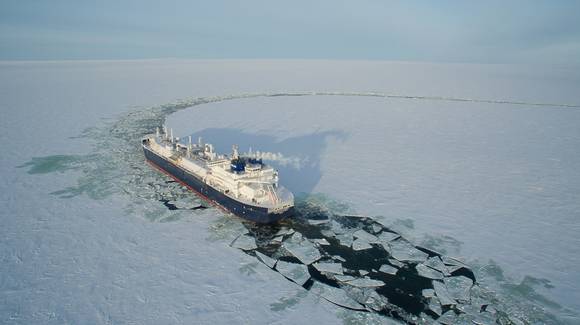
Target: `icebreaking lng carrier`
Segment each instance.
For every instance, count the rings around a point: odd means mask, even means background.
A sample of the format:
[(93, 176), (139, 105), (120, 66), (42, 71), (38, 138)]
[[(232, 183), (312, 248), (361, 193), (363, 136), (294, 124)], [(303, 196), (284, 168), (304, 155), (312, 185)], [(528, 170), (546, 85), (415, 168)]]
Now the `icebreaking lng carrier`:
[(232, 213), (242, 218), (260, 223), (270, 223), (291, 216), (294, 212), (294, 198), (292, 193), (278, 184), (278, 172), (273, 168), (263, 163), (261, 159), (250, 157), (241, 157), (238, 153), (238, 148), (234, 145), (231, 157), (217, 154), (211, 144), (202, 142), (200, 137), (197, 144), (191, 143), (191, 135), (187, 144), (180, 143), (179, 138), (173, 138), (173, 132), (168, 133), (164, 126), (162, 135), (157, 128), (156, 134), (143, 138), (142, 143), (146, 159), (160, 169), (202, 196)]

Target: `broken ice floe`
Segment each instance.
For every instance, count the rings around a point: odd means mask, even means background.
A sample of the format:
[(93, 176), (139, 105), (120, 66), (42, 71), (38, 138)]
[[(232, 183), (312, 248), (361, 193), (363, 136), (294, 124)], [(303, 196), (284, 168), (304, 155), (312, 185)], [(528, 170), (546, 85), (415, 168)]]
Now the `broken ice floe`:
[(269, 267), (272, 268), (274, 268), (277, 261), (274, 259), (257, 251), (255, 253), (259, 260)]
[(403, 266), (405, 265), (401, 262), (395, 259), (388, 259), (389, 263), (399, 268), (405, 267)]
[(308, 240), (303, 239), (296, 236), (296, 240), (295, 238), (288, 240), (283, 243), (283, 247), (301, 262), (307, 265), (311, 264), (316, 261), (320, 259), (322, 256), (319, 251), (313, 243)]
[(396, 259), (402, 262), (423, 262), (427, 260), (428, 254), (418, 249), (406, 240), (401, 239), (394, 241), (388, 243), (391, 250), (392, 256)]
[(398, 271), (398, 269), (397, 268), (387, 264), (383, 264), (379, 269), (379, 273), (380, 272), (391, 275), (395, 275)]
[(442, 307), (438, 297), (432, 296), (431, 296), (429, 300), (428, 309), (435, 313), (436, 315), (441, 316), (442, 312)]
[(415, 268), (420, 276), (431, 279), (442, 280), (444, 277), (442, 273), (423, 264), (417, 264)]
[(352, 280), (344, 282), (345, 283), (354, 287), (365, 288), (370, 288), (381, 287), (385, 285), (385, 283), (379, 280), (375, 280), (367, 277), (362, 277), (364, 278), (356, 278)]
[(291, 235), (295, 233), (295, 231), (293, 229), (289, 228), (282, 228), (274, 235), (276, 236), (280, 236)]
[(456, 301), (452, 298), (447, 289), (447, 288), (444, 283), (437, 280), (433, 280), (433, 286), (435, 293), (439, 299), (442, 306), (452, 305), (456, 304)]
[(355, 239), (352, 244), (352, 248), (356, 251), (371, 249), (372, 247), (368, 241), (365, 241), (361, 239)]
[(384, 297), (380, 295), (379, 295), (376, 291), (372, 290), (366, 294), (364, 296), (363, 304), (367, 307), (367, 311), (370, 307), (370, 310), (377, 311), (381, 311), (386, 307), (387, 303), (387, 299)]
[(337, 234), (335, 238), (339, 240), (340, 245), (347, 247), (351, 247), (353, 243), (353, 236), (350, 234)]
[(440, 316), (437, 320), (438, 323), (446, 325), (450, 325), (461, 324), (459, 321), (458, 316), (453, 310), (448, 310)]
[(378, 235), (379, 240), (384, 243), (387, 243), (396, 239), (400, 237), (400, 235), (392, 232), (384, 231)]
[(334, 277), (337, 281), (345, 283), (349, 281), (355, 280), (356, 278), (356, 277), (349, 275), (335, 275)]
[(320, 272), (323, 273), (339, 274), (342, 275), (343, 273), (343, 268), (341, 263), (318, 262), (311, 265)]
[[(468, 316), (456, 316), (462, 313), (460, 307), (469, 306), (466, 311), (481, 309), (482, 302), (478, 300), (475, 305), (471, 306), (470, 293), (473, 286), (472, 273), (463, 262), (443, 256), (430, 250), (416, 246), (390, 229), (383, 227), (379, 229), (371, 219), (333, 216), (329, 222), (314, 225), (298, 218), (290, 220), (280, 228), (271, 229), (249, 225), (250, 233), (241, 235), (231, 244), (254, 255), (263, 263), (293, 282), (337, 305), (352, 309), (370, 311), (397, 318), (411, 324), (426, 323), (450, 319), (460, 320), (481, 318), (480, 315)], [(248, 241), (247, 236), (256, 236), (256, 242)], [(260, 247), (260, 252), (255, 248), (256, 244)], [(445, 313), (451, 309), (453, 314)]]
[(375, 236), (361, 229), (362, 230), (358, 230), (353, 233), (353, 237), (354, 237), (365, 242), (372, 243), (378, 243), (380, 242), (378, 238)]
[(278, 244), (282, 242), (283, 240), (283, 236), (276, 236), (278, 237), (274, 237), (271, 241), (274, 243), (278, 243)]
[(352, 235), (355, 239), (352, 244), (352, 248), (356, 251), (364, 250), (373, 248), (371, 244), (375, 244), (380, 243), (379, 239), (375, 236), (363, 230), (356, 230)]
[(450, 275), (450, 273), (447, 268), (444, 264), (439, 256), (429, 257), (423, 264), (429, 267), (440, 272), (446, 276)]
[(473, 285), (473, 281), (471, 279), (464, 276), (455, 276), (451, 277), (448, 277), (443, 280), (447, 288), (449, 294), (454, 300), (465, 302), (469, 301), (470, 294), (470, 290)]
[(373, 223), (372, 225), (373, 233), (377, 234), (378, 233), (381, 231), (382, 231), (383, 226), (377, 223)]
[(256, 243), (254, 238), (249, 235), (245, 234), (241, 235), (237, 238), (234, 241), (230, 246), (236, 248), (241, 249), (247, 251), (256, 249), (257, 247)]
[(276, 264), (276, 270), (281, 274), (292, 281), (302, 286), (310, 279), (310, 275), (306, 266), (302, 264), (291, 263), (282, 261), (278, 261)]
[(422, 292), (422, 296), (426, 298), (430, 298), (434, 296), (435, 295), (435, 291), (432, 289), (423, 289)]
[(327, 246), (331, 244), (325, 239), (323, 238), (321, 239), (313, 239), (313, 243), (314, 242), (319, 245), (323, 245)]
[(326, 285), (319, 282), (315, 282), (310, 289), (310, 291), (334, 304), (351, 309), (358, 310), (367, 310), (365, 308), (347, 295), (345, 291), (338, 288)]
[(309, 219), (308, 222), (309, 224), (314, 225), (320, 225), (326, 223), (330, 221), (329, 219)]
[(346, 262), (346, 259), (342, 258), (344, 257), (338, 256), (332, 256), (333, 259), (341, 262)]

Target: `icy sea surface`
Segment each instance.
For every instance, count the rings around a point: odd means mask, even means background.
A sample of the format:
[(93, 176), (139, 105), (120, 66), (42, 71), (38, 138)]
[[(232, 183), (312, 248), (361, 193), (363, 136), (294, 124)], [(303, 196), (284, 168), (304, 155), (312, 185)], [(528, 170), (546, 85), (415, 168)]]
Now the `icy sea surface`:
[[(288, 61), (161, 61), (0, 63), (1, 216), (0, 241), (0, 323), (122, 323), (363, 323), (391, 322), (426, 323), (436, 318), (443, 323), (481, 322), (579, 324), (580, 224), (580, 107), (580, 73), (577, 68), (486, 65), (423, 64), (391, 62)], [(280, 171), (283, 184), (299, 195), (297, 202), (307, 216), (275, 228), (256, 228), (213, 208), (145, 164), (139, 148), (139, 138), (165, 122), (179, 136), (202, 136), (225, 152), (235, 142), (244, 150), (262, 151)], [(413, 295), (404, 277), (428, 288)], [(460, 271), (464, 262), (473, 273)], [(401, 300), (408, 289), (410, 298)]]

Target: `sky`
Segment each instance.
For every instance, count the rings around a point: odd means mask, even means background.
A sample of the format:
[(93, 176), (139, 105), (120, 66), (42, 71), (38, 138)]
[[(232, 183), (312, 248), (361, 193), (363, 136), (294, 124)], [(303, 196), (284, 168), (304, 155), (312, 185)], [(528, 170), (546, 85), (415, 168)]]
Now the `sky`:
[(125, 0), (80, 1), (76, 0), (0, 0), (0, 60), (54, 60), (188, 58), (197, 59), (327, 59), (494, 63), (580, 64), (580, 1), (565, 0), (557, 1), (490, 0), (486, 1), (418, 1), (359, 0), (355, 1), (327, 0), (299, 0), (287, 1), (265, 0), (214, 0), (210, 1), (180, 0), (171, 1)]

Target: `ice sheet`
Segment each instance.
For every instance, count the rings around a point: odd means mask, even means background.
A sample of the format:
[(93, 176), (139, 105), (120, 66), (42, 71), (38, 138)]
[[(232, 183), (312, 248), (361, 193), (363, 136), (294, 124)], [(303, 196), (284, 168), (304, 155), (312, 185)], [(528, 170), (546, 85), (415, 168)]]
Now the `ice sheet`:
[[(223, 311), (236, 304), (240, 311), (227, 315), (231, 322), (301, 322), (340, 323), (336, 310), (296, 293), (300, 288), (245, 254), (228, 246), (240, 233), (215, 209), (172, 213), (159, 204), (160, 197), (180, 203), (179, 185), (151, 182), (160, 178), (153, 170), (142, 175), (144, 164), (137, 144), (141, 135), (151, 132), (150, 122), (161, 123), (154, 114), (143, 116), (151, 121), (129, 124), (117, 118), (128, 112), (160, 106), (172, 112), (175, 98), (205, 96), (210, 104), (189, 109), (195, 120), (179, 114), (168, 117), (176, 132), (201, 132), (216, 129), (230, 147), (232, 135), (259, 133), (273, 138), (273, 149), (292, 147), (291, 139), (322, 140), (323, 146), (297, 145), (311, 160), (287, 179), (292, 187), (330, 195), (358, 212), (384, 219), (388, 225), (397, 217), (413, 221), (407, 233), (420, 240), (423, 233), (450, 235), (461, 244), (461, 251), (446, 247), (450, 253), (471, 260), (495, 260), (502, 270), (481, 280), (505, 277), (502, 284), (511, 285), (509, 278), (516, 276), (514, 290), (496, 290), (500, 300), (513, 310), (536, 296), (534, 314), (554, 301), (578, 311), (578, 272), (554, 272), (554, 264), (565, 270), (578, 269), (577, 223), (568, 219), (580, 208), (574, 193), (578, 193), (578, 114), (573, 110), (555, 110), (540, 106), (509, 106), (486, 103), (329, 96), (252, 98), (220, 102), (221, 98), (260, 90), (307, 89), (367, 90), (376, 88), (384, 92), (423, 94), (427, 91), (441, 97), (522, 98), (539, 101), (578, 102), (577, 70), (530, 67), (361, 62), (273, 62), (156, 60), (132, 62), (67, 62), (1, 63), (2, 117), (0, 124), (4, 146), (0, 159), (3, 212), (0, 247), (3, 303), (0, 312), (18, 323), (42, 323), (52, 319), (62, 323), (100, 323), (104, 318), (123, 323), (167, 323), (182, 322), (223, 323)], [(526, 274), (551, 280), (554, 288), (540, 294), (516, 279)], [(269, 306), (278, 299), (292, 305), (286, 309)], [(114, 123), (107, 134), (98, 132), (99, 124)], [(142, 289), (164, 283), (153, 295)], [(122, 131), (134, 127), (136, 138)], [(88, 153), (84, 164), (76, 158)], [(344, 73), (350, 78), (328, 78)], [(315, 129), (325, 136), (311, 136)], [(259, 114), (230, 114), (241, 111)]]

